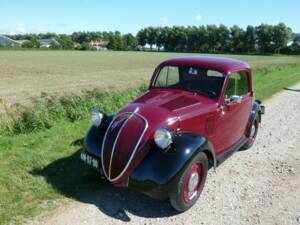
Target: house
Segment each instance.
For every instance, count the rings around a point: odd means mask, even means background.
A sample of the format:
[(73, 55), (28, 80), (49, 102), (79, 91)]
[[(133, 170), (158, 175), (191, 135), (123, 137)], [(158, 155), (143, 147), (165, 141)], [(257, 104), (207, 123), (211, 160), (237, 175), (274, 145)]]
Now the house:
[(3, 35), (0, 35), (0, 46), (13, 46), (11, 47), (17, 46), (21, 46), (21, 43), (20, 42), (7, 37)]
[(25, 40), (17, 40), (17, 42), (19, 42), (21, 46), (23, 46), (31, 43), (31, 41), (29, 40), (23, 39)]
[(53, 38), (49, 39), (39, 39), (38, 41), (40, 45), (40, 48), (49, 48), (53, 45), (59, 46), (60, 45), (58, 41), (57, 41)]
[(109, 41), (101, 40), (100, 41), (96, 40), (93, 40), (89, 42), (89, 45), (96, 48), (98, 50), (107, 50), (108, 44), (109, 46)]

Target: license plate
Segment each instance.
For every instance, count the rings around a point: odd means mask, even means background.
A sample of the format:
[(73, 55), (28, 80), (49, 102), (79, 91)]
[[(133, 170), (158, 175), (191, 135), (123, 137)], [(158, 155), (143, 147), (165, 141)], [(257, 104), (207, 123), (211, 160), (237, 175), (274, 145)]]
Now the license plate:
[(95, 158), (90, 155), (83, 152), (82, 152), (80, 156), (80, 159), (87, 164), (95, 168), (95, 169), (99, 169), (99, 160)]

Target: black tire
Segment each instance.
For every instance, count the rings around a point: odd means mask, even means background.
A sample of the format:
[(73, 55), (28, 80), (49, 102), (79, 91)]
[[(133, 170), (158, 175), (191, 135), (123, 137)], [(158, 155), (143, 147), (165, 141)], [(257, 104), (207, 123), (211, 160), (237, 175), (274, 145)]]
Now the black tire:
[[(185, 167), (185, 168), (179, 177), (175, 180), (174, 185), (174, 186), (171, 190), (169, 196), (170, 202), (174, 209), (175, 209), (180, 212), (183, 212), (187, 210), (193, 206), (196, 202), (201, 194), (202, 190), (203, 190), (207, 175), (208, 167), (208, 160), (206, 155), (202, 152), (199, 152)], [(201, 177), (201, 181), (198, 183), (199, 187), (199, 189), (196, 194), (191, 201), (187, 202), (185, 196), (185, 188), (187, 180), (187, 177), (190, 173), (193, 168), (200, 163), (201, 161), (201, 165), (203, 173)]]
[(250, 149), (253, 145), (256, 139), (259, 127), (259, 115), (257, 114), (256, 113), (253, 123), (249, 129), (254, 125), (255, 127), (254, 138), (252, 134), (250, 134), (250, 136), (247, 141), (242, 147), (241, 150), (245, 150)]

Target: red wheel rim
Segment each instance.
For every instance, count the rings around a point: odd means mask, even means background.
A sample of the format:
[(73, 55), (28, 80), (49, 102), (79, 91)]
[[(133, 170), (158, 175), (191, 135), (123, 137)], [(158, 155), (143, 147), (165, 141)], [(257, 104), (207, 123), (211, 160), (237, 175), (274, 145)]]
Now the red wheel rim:
[(196, 199), (200, 192), (200, 190), (203, 180), (203, 166), (201, 161), (197, 161), (191, 168), (188, 173), (185, 179), (184, 192), (184, 201), (187, 203), (189, 203), (195, 199)]
[(248, 144), (250, 144), (250, 145), (254, 143), (257, 133), (258, 129), (258, 120), (255, 120), (251, 128), (250, 136), (249, 139)]

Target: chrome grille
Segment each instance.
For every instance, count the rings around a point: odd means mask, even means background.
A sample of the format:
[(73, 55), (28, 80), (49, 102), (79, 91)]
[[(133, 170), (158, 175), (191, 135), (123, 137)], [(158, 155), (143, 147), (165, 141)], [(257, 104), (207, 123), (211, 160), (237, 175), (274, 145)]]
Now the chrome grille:
[[(122, 177), (123, 174), (125, 173), (132, 161), (145, 133), (148, 128), (148, 122), (145, 117), (136, 112), (140, 109), (138, 108), (133, 112), (124, 112), (119, 114), (115, 116), (109, 125), (103, 139), (101, 157), (101, 161), (104, 174), (109, 181), (113, 182), (117, 180)], [(144, 128), (137, 142), (134, 147), (134, 148), (126, 165), (119, 175), (114, 178), (111, 178), (111, 167), (114, 154), (117, 143), (120, 135), (122, 131), (127, 124), (129, 120), (132, 116), (136, 116), (140, 118), (144, 121)], [(108, 171), (108, 175), (104, 165), (104, 156), (105, 144), (107, 137), (108, 133), (110, 132), (111, 128), (116, 120), (117, 119), (123, 115), (128, 115), (128, 116), (120, 128), (114, 141), (113, 146), (111, 152)]]

